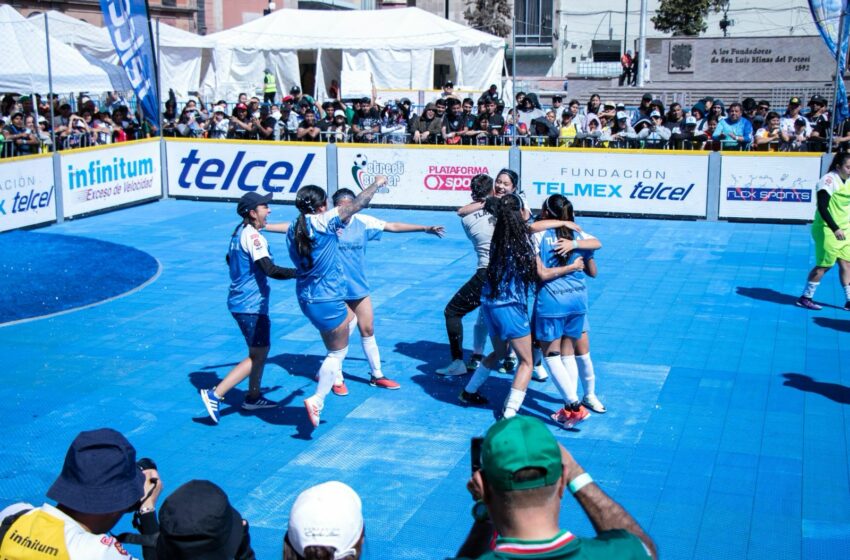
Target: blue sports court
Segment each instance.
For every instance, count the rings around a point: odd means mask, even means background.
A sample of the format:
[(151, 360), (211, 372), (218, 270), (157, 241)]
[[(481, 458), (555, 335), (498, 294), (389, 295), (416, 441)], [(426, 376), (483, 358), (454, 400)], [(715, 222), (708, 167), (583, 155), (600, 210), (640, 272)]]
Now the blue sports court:
[[(351, 395), (328, 398), (320, 427), (312, 431), (301, 402), (313, 389), (324, 346), (297, 306), (293, 282), (272, 282), (272, 347), (263, 382), (268, 397), (281, 402), (279, 408), (250, 414), (239, 409), (246, 383), (229, 393), (220, 425), (212, 425), (197, 394), (198, 388), (210, 387), (246, 354), (243, 340), (225, 305), (229, 277), (224, 261), (228, 238), (239, 220), (233, 203), (166, 200), (43, 228), (0, 235), (0, 345), (3, 376), (0, 421), (6, 435), (0, 453), (0, 505), (25, 500), (38, 505), (60, 469), (68, 444), (79, 431), (108, 425), (126, 434), (141, 455), (157, 461), (167, 494), (191, 478), (207, 478), (222, 486), (251, 526), (252, 543), (260, 559), (279, 558), (290, 506), (298, 492), (334, 478), (351, 485), (363, 498), (367, 538), (365, 558), (430, 559), (452, 557), (470, 528), (469, 441), (494, 422), (493, 410), (461, 406), (457, 399), (464, 378), (438, 378), (433, 372), (450, 360), (441, 309), (476, 267), (472, 248), (453, 212), (372, 209), (367, 213), (395, 221), (446, 225), (446, 239), (420, 234), (386, 234), (368, 249), (378, 341), (387, 375), (403, 384), (399, 392), (372, 388), (357, 334), (344, 366)], [(816, 296), (825, 309), (814, 313), (794, 306), (814, 257), (808, 226), (584, 217), (578, 223), (601, 240), (598, 279), (589, 280), (591, 343), (600, 396), (609, 410), (566, 432), (549, 421), (552, 431), (602, 487), (629, 511), (654, 538), (664, 559), (840, 559), (850, 551), (850, 324), (835, 271), (829, 272)], [(552, 383), (532, 383), (522, 413), (544, 418), (561, 405)], [(566, 497), (560, 525), (582, 536), (593, 530), (573, 498)], [(481, 392), (500, 405), (511, 380), (505, 375), (491, 378)], [(266, 234), (278, 264), (288, 265), (283, 235)], [(295, 207), (274, 205), (270, 221), (293, 220)], [(117, 529), (129, 530), (129, 515)]]

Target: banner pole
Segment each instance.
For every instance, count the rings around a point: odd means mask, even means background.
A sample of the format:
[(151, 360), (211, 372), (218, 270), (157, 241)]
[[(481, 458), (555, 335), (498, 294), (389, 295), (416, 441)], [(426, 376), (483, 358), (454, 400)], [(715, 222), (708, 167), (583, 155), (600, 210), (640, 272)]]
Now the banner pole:
[(56, 141), (54, 121), (55, 117), (54, 108), (54, 103), (52, 98), (53, 92), (51, 54), (49, 38), (49, 21), (48, 14), (44, 12), (46, 48), (47, 58), (48, 80), (48, 100), (50, 107), (50, 129), (52, 146), (54, 152), (58, 150)]
[(829, 128), (829, 140), (827, 153), (831, 153), (833, 148), (836, 114), (838, 102), (839, 88), (839, 80), (843, 80), (843, 69), (842, 65), (844, 40), (844, 35), (847, 30), (845, 28), (845, 17), (847, 4), (847, 0), (842, 0), (842, 6), (839, 18), (839, 31), (836, 46), (836, 59), (834, 84), (834, 89), (830, 116), (833, 122)]
[(157, 103), (157, 112), (158, 118), (157, 122), (158, 130), (157, 129), (158, 136), (162, 137), (162, 131), (163, 113), (161, 103), (161, 80), (160, 71), (161, 53), (160, 30), (160, 18), (157, 18), (156, 23), (156, 53), (155, 60)]

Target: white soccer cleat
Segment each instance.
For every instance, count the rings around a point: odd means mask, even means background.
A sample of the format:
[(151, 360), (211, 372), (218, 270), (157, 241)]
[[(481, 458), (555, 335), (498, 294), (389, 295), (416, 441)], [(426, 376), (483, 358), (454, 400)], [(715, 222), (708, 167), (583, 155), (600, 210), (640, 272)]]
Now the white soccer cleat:
[(466, 375), (468, 372), (466, 365), (463, 360), (458, 359), (453, 361), (447, 367), (438, 369), (436, 371), (437, 374), (443, 376), (455, 376)]

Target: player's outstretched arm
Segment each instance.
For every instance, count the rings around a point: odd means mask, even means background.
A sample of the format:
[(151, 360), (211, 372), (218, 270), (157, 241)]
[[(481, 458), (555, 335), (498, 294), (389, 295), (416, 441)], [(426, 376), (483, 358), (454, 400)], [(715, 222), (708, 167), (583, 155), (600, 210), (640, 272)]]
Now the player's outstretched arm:
[(443, 238), (445, 231), (443, 226), (439, 225), (422, 225), (399, 222), (385, 222), (384, 231), (396, 233), (422, 232), (438, 236), (438, 237)]
[(345, 205), (338, 210), (339, 219), (345, 222), (352, 216), (368, 206), (377, 189), (387, 183), (387, 178), (381, 175), (376, 177), (372, 184), (357, 195), (351, 204)]
[(264, 230), (270, 232), (281, 233), (286, 234), (291, 226), (291, 222), (282, 222), (280, 223), (272, 223), (266, 224)]

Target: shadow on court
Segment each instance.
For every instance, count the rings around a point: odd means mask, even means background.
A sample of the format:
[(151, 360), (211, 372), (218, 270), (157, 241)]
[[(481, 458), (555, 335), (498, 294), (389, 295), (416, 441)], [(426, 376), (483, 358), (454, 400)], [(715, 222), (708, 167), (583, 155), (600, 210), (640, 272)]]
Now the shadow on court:
[(448, 343), (440, 343), (424, 340), (420, 340), (415, 342), (397, 342), (394, 349), (395, 352), (409, 357), (424, 363), (416, 366), (416, 368), (426, 374), (435, 375), (436, 369), (444, 367), (450, 363), (451, 359), (451, 355), (450, 348)]
[[(220, 413), (221, 421), (225, 421), (228, 416), (235, 415), (256, 417), (269, 424), (295, 427), (297, 431), (292, 437), (298, 439), (311, 439), (312, 425), (310, 424), (301, 401), (309, 393), (306, 385), (297, 389), (278, 402), (278, 406), (274, 408), (251, 411), (245, 411), (241, 407), (247, 392), (237, 387), (228, 391)], [(194, 371), (189, 374), (190, 383), (198, 390), (210, 388), (218, 384), (221, 380), (216, 373), (209, 371)], [(211, 426), (216, 425), (208, 415), (203, 415), (192, 419), (195, 423)], [(278, 386), (261, 387), (261, 391), (264, 395), (282, 388)], [(198, 403), (204, 409), (199, 396)]]
[(785, 373), (781, 375), (787, 380), (782, 385), (806, 392), (818, 394), (840, 404), (850, 404), (850, 387), (834, 383), (822, 382), (817, 381), (809, 376), (795, 373)]
[[(799, 296), (785, 294), (769, 288), (736, 287), (736, 293), (741, 296), (756, 300), (783, 305), (794, 305)], [(829, 304), (816, 300), (818, 304), (826, 308), (842, 309), (841, 307)]]
[(841, 332), (850, 333), (850, 320), (843, 320), (820, 317), (815, 317), (813, 322), (822, 327), (836, 330)]

